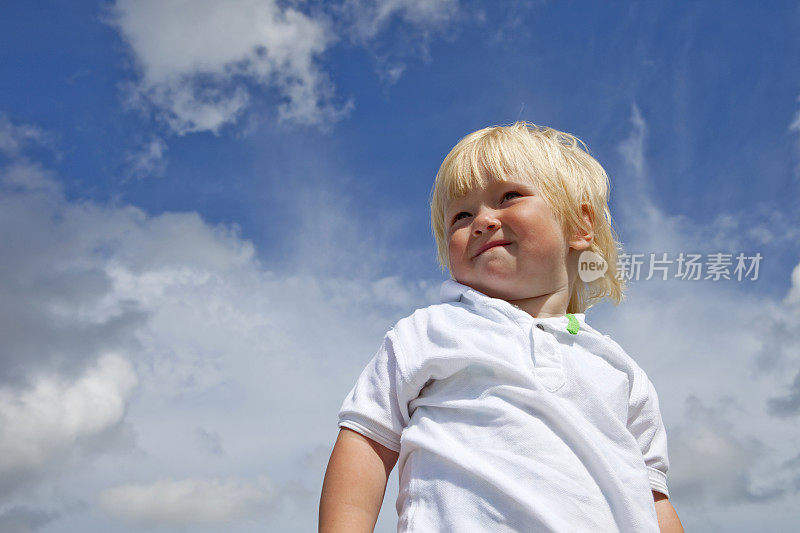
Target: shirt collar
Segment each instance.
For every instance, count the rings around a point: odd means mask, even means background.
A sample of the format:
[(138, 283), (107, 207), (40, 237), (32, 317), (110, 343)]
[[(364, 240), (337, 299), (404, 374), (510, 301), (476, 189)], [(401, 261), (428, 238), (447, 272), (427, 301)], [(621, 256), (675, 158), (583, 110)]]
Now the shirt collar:
[[(499, 298), (491, 297), (466, 285), (460, 283), (453, 279), (448, 279), (443, 282), (440, 288), (440, 301), (444, 303), (467, 300), (475, 305), (492, 307), (517, 320), (530, 321), (547, 324), (556, 327), (566, 327), (569, 319), (566, 315), (551, 317), (533, 317), (528, 313), (517, 306)], [(585, 313), (573, 313), (581, 327), (586, 326)]]

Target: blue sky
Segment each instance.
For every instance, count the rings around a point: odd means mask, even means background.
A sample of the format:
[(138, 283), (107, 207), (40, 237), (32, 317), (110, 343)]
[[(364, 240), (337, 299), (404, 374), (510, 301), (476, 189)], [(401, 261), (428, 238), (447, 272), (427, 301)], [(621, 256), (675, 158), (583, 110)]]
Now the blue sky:
[[(374, 188), (375, 201), (383, 210), (398, 193), (412, 200), (404, 208), (423, 210), (431, 179), (443, 156), (461, 135), (487, 125), (525, 119), (570, 131), (582, 138), (615, 178), (622, 163), (613, 148), (629, 127), (630, 105), (638, 105), (649, 126), (647, 154), (653, 198), (665, 209), (707, 224), (723, 210), (738, 214), (757, 205), (786, 212), (799, 187), (792, 177), (797, 141), (788, 128), (797, 106), (793, 75), (798, 68), (791, 29), (797, 14), (791, 4), (766, 12), (754, 6), (719, 16), (719, 5), (701, 3), (683, 7), (643, 4), (616, 7), (583, 6), (579, 15), (555, 4), (508, 7), (497, 11), (476, 3), (469, 6), (486, 14), (479, 20), (464, 7), (449, 25), (428, 30), (434, 35), (399, 38), (415, 30), (395, 20), (367, 48), (341, 40), (317, 60), (335, 88), (335, 100), (353, 99), (355, 111), (323, 132), (317, 127), (294, 124), (275, 125), (275, 90), (244, 83), (254, 95), (246, 116), (223, 126), (217, 135), (207, 132), (175, 136), (169, 129), (121, 105), (120, 84), (137, 81), (130, 52), (113, 27), (104, 23), (109, 4), (84, 3), (78, 8), (56, 3), (37, 9), (18, 3), (4, 19), (2, 109), (16, 122), (34, 124), (56, 136), (55, 146), (62, 156), (58, 169), (69, 197), (118, 198), (155, 213), (171, 210), (197, 210), (210, 221), (241, 224), (246, 237), (261, 245), (272, 241), (261, 220), (264, 208), (281, 209), (265, 184), (277, 180), (295, 183), (309, 179), (302, 167), (311, 155), (330, 170), (323, 179), (343, 181), (349, 177)], [(166, 143), (162, 172), (127, 180), (130, 153), (139, 151), (154, 137)], [(374, 55), (381, 54), (405, 68), (395, 84), (382, 83)], [(411, 246), (425, 241), (428, 231), (423, 227), (403, 235)]]
[[(0, 382), (0, 417), (28, 437), (14, 438), (0, 428), (0, 449), (12, 455), (0, 468), (0, 524), (28, 531), (140, 531), (175, 528), (250, 531), (272, 522), (304, 532), (315, 524), (319, 488), (336, 431), (337, 409), (388, 327), (420, 306), (436, 303), (442, 279), (429, 226), (428, 194), (441, 159), (464, 134), (488, 126), (525, 120), (577, 134), (607, 171), (612, 183), (611, 210), (628, 251), (763, 254), (759, 279), (739, 282), (633, 281), (628, 302), (617, 308), (603, 303), (586, 316), (615, 336), (657, 384), (673, 453), (674, 504), (687, 529), (749, 531), (762, 517), (780, 529), (797, 503), (800, 329), (800, 217), (795, 205), (800, 193), (799, 9), (795, 4), (647, 3), (466, 2), (421, 0), (261, 1), (231, 2), (45, 2), (5, 4), (0, 22), (0, 188), (2, 327), (8, 336)], [(149, 499), (179, 492), (183, 485), (239, 503), (212, 515), (148, 515)], [(42, 385), (91, 403), (85, 383), (105, 383), (107, 413), (82, 410), (30, 417)], [(296, 378), (321, 391), (318, 401), (298, 400), (290, 423), (279, 409)], [(378, 530), (395, 530), (396, 472), (390, 480)], [(330, 354), (301, 340), (330, 337)], [(285, 431), (251, 430), (285, 422)], [(237, 416), (224, 416), (219, 404), (234, 406)]]

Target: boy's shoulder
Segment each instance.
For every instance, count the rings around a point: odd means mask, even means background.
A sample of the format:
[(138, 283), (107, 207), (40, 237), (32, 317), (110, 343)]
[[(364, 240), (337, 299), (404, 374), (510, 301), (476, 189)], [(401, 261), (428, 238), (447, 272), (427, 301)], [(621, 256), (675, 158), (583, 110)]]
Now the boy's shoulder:
[(392, 328), (405, 330), (412, 329), (420, 331), (424, 331), (430, 328), (447, 327), (458, 327), (476, 315), (476, 311), (466, 304), (458, 301), (436, 303), (415, 309), (412, 313), (398, 320)]
[(643, 374), (644, 371), (635, 358), (630, 355), (626, 349), (611, 336), (603, 333), (585, 324), (585, 329), (591, 332), (596, 337), (601, 341), (593, 340), (588, 343), (587, 349), (596, 355), (605, 359), (614, 366), (625, 370), (633, 380), (635, 374)]
[(589, 332), (597, 336), (601, 337), (605, 340), (610, 342), (617, 346), (619, 346), (612, 337), (597, 329), (587, 323), (586, 324), (585, 317), (584, 320), (581, 324), (581, 329), (585, 331)]

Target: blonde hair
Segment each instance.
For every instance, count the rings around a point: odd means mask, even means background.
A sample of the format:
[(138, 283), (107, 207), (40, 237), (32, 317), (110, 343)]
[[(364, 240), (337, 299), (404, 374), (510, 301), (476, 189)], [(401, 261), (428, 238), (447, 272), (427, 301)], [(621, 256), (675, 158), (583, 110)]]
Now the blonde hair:
[(624, 299), (625, 281), (617, 277), (617, 260), (621, 245), (614, 230), (608, 204), (610, 183), (605, 170), (589, 153), (585, 143), (571, 134), (518, 120), (513, 125), (489, 127), (472, 133), (461, 139), (445, 158), (437, 174), (430, 197), (431, 225), (437, 247), (438, 260), (442, 270), (450, 270), (445, 215), (448, 202), (478, 188), (485, 188), (491, 179), (502, 181), (521, 179), (531, 182), (538, 190), (560, 221), (565, 233), (570, 235), (579, 230), (588, 231), (582, 212), (582, 204), (588, 205), (593, 225), (594, 236), (588, 249), (601, 255), (608, 264), (608, 270), (601, 278), (588, 283), (576, 277), (567, 309), (567, 313), (581, 313), (607, 296), (616, 305)]

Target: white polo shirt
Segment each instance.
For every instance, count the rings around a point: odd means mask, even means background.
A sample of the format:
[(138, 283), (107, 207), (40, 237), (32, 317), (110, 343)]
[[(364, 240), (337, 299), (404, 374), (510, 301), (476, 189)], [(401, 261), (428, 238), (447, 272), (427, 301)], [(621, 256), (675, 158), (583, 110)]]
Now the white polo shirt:
[(399, 532), (613, 532), (659, 532), (652, 490), (669, 495), (665, 479), (668, 467), (667, 442), (656, 391), (644, 371), (614, 341), (585, 324), (585, 314), (575, 314), (579, 328), (576, 334), (567, 331), (568, 317), (535, 318), (504, 300), (493, 298), (450, 279), (441, 284), (441, 303), (421, 309), (395, 323), (345, 399), (339, 413), (339, 426), (352, 429), (398, 452), (399, 495), (396, 504)]

